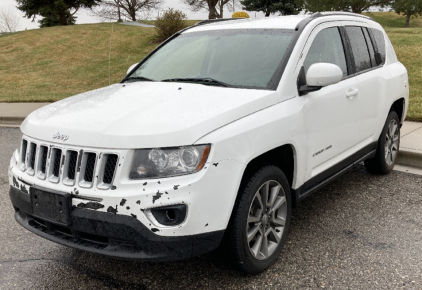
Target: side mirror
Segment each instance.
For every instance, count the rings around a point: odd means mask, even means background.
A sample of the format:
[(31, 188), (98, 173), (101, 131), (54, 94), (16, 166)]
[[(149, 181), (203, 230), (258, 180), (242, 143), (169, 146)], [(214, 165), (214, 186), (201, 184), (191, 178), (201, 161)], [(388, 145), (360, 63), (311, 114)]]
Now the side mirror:
[(339, 66), (333, 64), (327, 63), (317, 63), (310, 66), (306, 75), (306, 81), (308, 86), (316, 86), (323, 87), (334, 84), (340, 82), (343, 76), (343, 73)]
[(127, 76), (138, 64), (137, 62), (136, 64), (134, 64), (131, 66), (130, 67), (127, 72)]
[(343, 76), (342, 70), (336, 65), (328, 63), (317, 63), (310, 66), (306, 75), (304, 67), (302, 67), (298, 78), (298, 88), (300, 96), (308, 94), (308, 93), (320, 90), (323, 87), (334, 84), (340, 82)]

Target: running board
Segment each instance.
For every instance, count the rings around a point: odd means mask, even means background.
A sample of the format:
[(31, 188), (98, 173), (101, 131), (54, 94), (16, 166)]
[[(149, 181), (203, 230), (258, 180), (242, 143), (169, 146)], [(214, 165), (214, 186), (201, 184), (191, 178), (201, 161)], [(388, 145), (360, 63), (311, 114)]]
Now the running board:
[(296, 196), (298, 197), (298, 201), (302, 201), (302, 200), (323, 187), (328, 184), (335, 180), (341, 176), (353, 167), (353, 165), (357, 164), (367, 159), (369, 159), (375, 157), (376, 151), (376, 149), (375, 149), (362, 157), (331, 176), (316, 184), (310, 188), (303, 192), (301, 192), (301, 188), (297, 189), (296, 192)]

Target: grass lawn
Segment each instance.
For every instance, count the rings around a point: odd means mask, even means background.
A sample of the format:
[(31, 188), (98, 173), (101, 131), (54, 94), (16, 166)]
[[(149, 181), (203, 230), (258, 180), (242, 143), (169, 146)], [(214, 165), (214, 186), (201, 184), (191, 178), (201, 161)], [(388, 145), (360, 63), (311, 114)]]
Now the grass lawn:
[[(65, 27), (57, 27), (26, 31), (0, 36), (0, 102), (46, 102), (59, 100), (76, 94), (108, 85), (109, 81), (109, 73), (108, 69), (110, 36), (113, 24), (107, 23), (100, 24), (80, 25)], [(403, 28), (406, 19), (393, 12), (378, 12), (376, 13), (366, 13), (384, 26), (393, 44), (399, 59), (408, 68), (410, 83), (410, 105), (407, 120), (422, 121), (422, 18), (411, 19), (411, 28)], [(114, 24), (111, 55), (111, 83), (116, 83), (124, 76), (129, 66), (139, 61), (158, 45), (154, 41), (154, 29)], [(188, 20), (187, 25), (194, 25), (199, 20)], [(154, 24), (154, 21), (140, 21), (149, 24)]]
[(120, 82), (130, 65), (138, 62), (157, 46), (157, 43), (151, 43), (154, 38), (154, 29), (136, 27), (117, 24), (104, 23), (100, 24), (78, 25), (63, 27), (56, 27), (25, 31), (7, 35), (0, 36), (0, 102), (46, 102), (59, 100), (79, 93), (109, 85), (109, 58), (110, 38), (113, 25), (113, 32), (111, 54), (111, 83)]

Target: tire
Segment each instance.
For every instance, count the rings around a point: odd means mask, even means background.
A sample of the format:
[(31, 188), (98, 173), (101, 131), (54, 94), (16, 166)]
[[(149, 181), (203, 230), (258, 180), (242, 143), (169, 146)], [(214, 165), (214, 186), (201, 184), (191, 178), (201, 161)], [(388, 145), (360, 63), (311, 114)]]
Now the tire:
[[(227, 231), (226, 241), (227, 243), (226, 248), (231, 254), (233, 260), (240, 270), (248, 274), (257, 274), (265, 270), (273, 264), (277, 259), (285, 242), (290, 224), (292, 203), (289, 184), (284, 174), (278, 167), (269, 165), (263, 167), (257, 171), (249, 178), (244, 182), (239, 191), (239, 196), (235, 204), (230, 222)], [(265, 195), (267, 196), (267, 203), (264, 205)]]
[(374, 158), (365, 160), (365, 165), (368, 171), (373, 174), (379, 174), (384, 175), (389, 174), (392, 170), (395, 164), (399, 150), (400, 142), (400, 123), (399, 118), (396, 112), (391, 111), (388, 116), (385, 124), (381, 134), (378, 141), (378, 147)]

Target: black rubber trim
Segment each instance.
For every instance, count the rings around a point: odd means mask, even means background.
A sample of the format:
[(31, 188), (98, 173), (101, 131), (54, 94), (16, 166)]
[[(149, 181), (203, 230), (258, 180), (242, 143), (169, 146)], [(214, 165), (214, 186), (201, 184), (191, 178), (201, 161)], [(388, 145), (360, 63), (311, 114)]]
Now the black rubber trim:
[(320, 189), (324, 186), (330, 183), (351, 169), (353, 165), (370, 158), (374, 158), (377, 148), (378, 142), (373, 142), (367, 146), (330, 168), (309, 180), (303, 185), (299, 188), (293, 191), (295, 192), (297, 202), (302, 200), (316, 191)]
[(340, 26), (339, 29), (340, 34), (342, 39), (344, 51), (345, 52), (346, 60), (348, 68), (348, 76), (351, 77), (355, 75), (356, 69), (355, 64), (354, 57), (351, 46), (349, 37), (346, 30), (344, 26)]
[(166, 261), (184, 259), (210, 252), (218, 247), (224, 235), (224, 230), (188, 236), (165, 237), (156, 234), (134, 217), (77, 208), (73, 208), (71, 215), (71, 227), (65, 227), (52, 224), (47, 221), (32, 216), (32, 208), (27, 195), (11, 185), (9, 194), (15, 210), (15, 218), (18, 223), (28, 230), (44, 238), (63, 245), (90, 252), (123, 259), (136, 259), (152, 261)]

